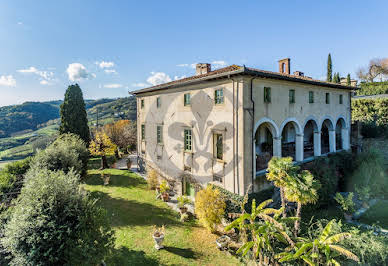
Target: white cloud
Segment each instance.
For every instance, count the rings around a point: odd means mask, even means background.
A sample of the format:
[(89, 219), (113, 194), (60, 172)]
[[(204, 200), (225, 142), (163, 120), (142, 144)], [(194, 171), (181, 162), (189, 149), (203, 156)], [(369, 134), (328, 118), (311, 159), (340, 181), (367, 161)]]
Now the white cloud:
[(121, 84), (106, 84), (105, 83), (104, 88), (120, 88), (124, 86)]
[(116, 70), (112, 69), (105, 69), (104, 72), (109, 74), (112, 73), (116, 74), (117, 73)]
[(85, 67), (82, 64), (78, 63), (73, 63), (69, 64), (67, 69), (66, 71), (68, 75), (69, 80), (74, 81), (78, 81), (84, 79), (91, 78), (95, 78), (96, 76), (95, 74), (91, 73), (89, 73)]
[(184, 75), (182, 76), (174, 76), (174, 80), (177, 80), (186, 78), (186, 76)]
[(188, 64), (179, 64), (176, 66), (181, 67), (187, 67), (190, 65)]
[(20, 21), (16, 23), (19, 25), (23, 25), (23, 22)]
[(149, 84), (143, 83), (135, 83), (131, 85), (134, 87), (143, 88), (149, 86)]
[(8, 75), (8, 76), (3, 75), (1, 76), (0, 77), (0, 86), (5, 86), (12, 87), (16, 86), (16, 81), (12, 75)]
[(17, 70), (17, 72), (22, 73), (31, 73), (37, 75), (41, 78), (40, 84), (45, 85), (49, 85), (50, 83), (51, 82), (48, 82), (53, 80), (54, 73), (50, 71), (43, 71), (39, 70), (35, 67), (31, 66), (30, 68)]
[(173, 81), (171, 79), (166, 73), (162, 72), (151, 72), (151, 76), (147, 78), (147, 82), (154, 86), (157, 85)]
[(102, 62), (96, 62), (96, 63), (99, 67), (103, 69), (104, 68), (110, 68), (114, 67), (115, 63), (114, 65), (114, 62), (101, 61)]
[(215, 61), (211, 62), (212, 66), (212, 67), (217, 68), (225, 67), (227, 64), (228, 63), (222, 60), (218, 60), (220, 61)]

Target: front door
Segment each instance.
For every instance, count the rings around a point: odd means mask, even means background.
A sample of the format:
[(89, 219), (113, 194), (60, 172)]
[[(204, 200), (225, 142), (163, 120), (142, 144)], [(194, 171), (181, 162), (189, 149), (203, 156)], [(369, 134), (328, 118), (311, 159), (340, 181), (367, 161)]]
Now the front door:
[(195, 194), (195, 190), (193, 184), (189, 183), (191, 182), (186, 181), (186, 191), (185, 189), (186, 194), (185, 192), (186, 195), (194, 198)]

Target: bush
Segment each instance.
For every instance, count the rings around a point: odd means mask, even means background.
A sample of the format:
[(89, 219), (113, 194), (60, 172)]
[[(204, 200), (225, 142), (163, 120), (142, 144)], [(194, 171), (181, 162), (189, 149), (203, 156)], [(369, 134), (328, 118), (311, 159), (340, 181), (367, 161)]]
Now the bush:
[(149, 189), (154, 190), (155, 190), (158, 185), (159, 185), (157, 172), (156, 171), (155, 169), (150, 169), (148, 172), (147, 178), (147, 182)]
[[(228, 214), (233, 213), (242, 213), (241, 206), (242, 203), (244, 199), (244, 197), (226, 190), (223, 188), (213, 185), (213, 188), (217, 188), (221, 193), (226, 205), (225, 212), (225, 218), (227, 218)], [(244, 207), (246, 212), (250, 213), (251, 211), (252, 202), (253, 198), (257, 202), (262, 202), (268, 199), (271, 199), (274, 193), (274, 187), (271, 187), (266, 189), (259, 192), (256, 192), (248, 194), (248, 200)]]
[(215, 232), (216, 225), (220, 224), (222, 218), (224, 214), (226, 205), (220, 191), (216, 188), (214, 188), (209, 184), (205, 189), (199, 191), (196, 196), (195, 207), (195, 211), (200, 221), (206, 228), (212, 232)]
[(372, 149), (362, 153), (357, 157), (356, 162), (357, 168), (354, 173), (349, 179), (347, 189), (349, 191), (353, 191), (357, 188), (369, 186), (371, 190), (371, 197), (385, 197), (388, 193), (388, 176), (385, 169), (385, 161), (383, 155), (376, 150)]
[(357, 93), (357, 95), (370, 95), (387, 94), (388, 92), (388, 81), (384, 81), (386, 82), (361, 82), (360, 86), (361, 88), (356, 91)]
[(66, 174), (72, 168), (79, 174), (83, 174), (86, 172), (86, 168), (89, 154), (85, 144), (79, 137), (73, 134), (63, 134), (52, 144), (43, 151), (39, 152), (35, 157), (32, 162), (32, 166), (40, 169), (45, 168), (55, 171), (56, 170), (63, 170)]
[(4, 236), (1, 240), (2, 245), (9, 251), (12, 256), (11, 265), (95, 265), (101, 261), (113, 245), (112, 233), (105, 210), (97, 206), (95, 201), (79, 188), (79, 175), (71, 170), (66, 174), (62, 171), (52, 171), (45, 169), (31, 169), (26, 175), (26, 181), (11, 215), (4, 229)]
[(10, 191), (16, 185), (15, 183), (22, 180), (23, 176), (28, 170), (30, 167), (30, 163), (31, 159), (30, 157), (23, 160), (7, 164), (3, 170), (4, 171), (0, 171), (0, 195), (1, 195)]

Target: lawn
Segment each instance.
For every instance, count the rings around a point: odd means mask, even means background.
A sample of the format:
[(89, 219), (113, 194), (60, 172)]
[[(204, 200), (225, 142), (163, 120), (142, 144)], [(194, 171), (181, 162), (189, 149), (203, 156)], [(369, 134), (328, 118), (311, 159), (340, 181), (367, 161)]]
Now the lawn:
[(371, 207), (364, 213), (360, 219), (360, 222), (372, 225), (375, 224), (380, 226), (385, 229), (388, 229), (388, 200), (379, 200), (376, 204)]
[[(109, 265), (238, 265), (240, 261), (226, 253), (219, 251), (216, 247), (215, 240), (217, 236), (209, 233), (195, 221), (183, 223), (179, 219), (179, 214), (170, 209), (167, 204), (155, 198), (155, 192), (148, 190), (146, 182), (142, 177), (124, 170), (108, 169), (102, 171), (94, 169), (89, 169), (84, 186), (95, 197), (99, 199), (99, 203), (107, 210), (116, 236), (115, 249), (113, 253), (105, 262)], [(166, 225), (165, 249), (158, 251), (154, 249), (154, 242), (151, 235), (153, 225)], [(110, 184), (105, 187), (100, 176), (102, 172), (111, 175)], [(89, 168), (95, 168), (99, 166), (98, 159), (91, 159)]]

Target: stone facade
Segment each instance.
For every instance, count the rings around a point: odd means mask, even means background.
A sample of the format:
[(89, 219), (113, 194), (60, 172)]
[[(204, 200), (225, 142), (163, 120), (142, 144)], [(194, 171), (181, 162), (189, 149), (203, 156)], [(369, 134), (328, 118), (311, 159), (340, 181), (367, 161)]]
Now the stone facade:
[[(138, 148), (139, 160), (158, 171), (162, 177), (176, 179), (179, 193), (187, 193), (187, 183), (196, 183), (202, 185), (212, 182), (232, 192), (243, 195), (252, 183), (255, 192), (266, 186), (262, 175), (271, 156), (291, 156), (299, 162), (330, 152), (335, 152), (340, 149), (346, 150), (350, 148), (349, 128), (351, 119), (350, 114), (350, 88), (333, 87), (286, 80), (274, 79), (241, 74), (221, 76), (216, 79), (208, 79), (189, 84), (183, 83), (170, 88), (136, 92), (138, 108)], [(191, 139), (189, 148), (187, 139)]]

